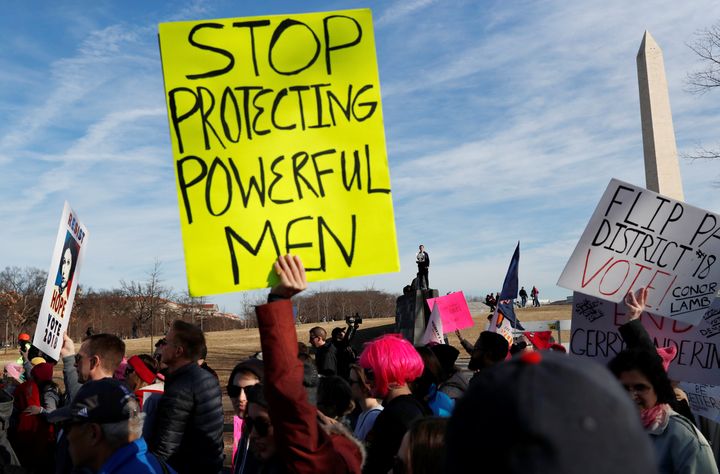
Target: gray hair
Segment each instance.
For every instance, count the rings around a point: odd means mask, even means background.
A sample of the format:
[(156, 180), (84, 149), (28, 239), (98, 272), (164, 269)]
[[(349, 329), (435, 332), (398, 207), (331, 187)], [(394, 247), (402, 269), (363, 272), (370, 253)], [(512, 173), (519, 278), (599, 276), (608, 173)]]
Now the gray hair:
[(130, 414), (129, 419), (111, 423), (104, 423), (100, 425), (104, 437), (110, 446), (119, 447), (136, 440), (142, 436), (142, 432), (145, 414), (139, 411), (139, 404), (133, 399), (129, 399), (127, 403)]

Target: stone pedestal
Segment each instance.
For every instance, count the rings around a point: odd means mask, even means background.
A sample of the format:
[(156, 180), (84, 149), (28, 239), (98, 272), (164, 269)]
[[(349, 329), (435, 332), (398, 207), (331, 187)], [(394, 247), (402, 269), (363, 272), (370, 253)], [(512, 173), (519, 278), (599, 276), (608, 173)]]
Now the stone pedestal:
[(427, 299), (438, 297), (440, 293), (435, 289), (430, 289), (426, 290), (412, 290), (399, 297), (396, 302), (396, 320), (395, 329), (405, 338), (414, 344), (418, 344), (423, 335), (431, 313), (426, 302)]

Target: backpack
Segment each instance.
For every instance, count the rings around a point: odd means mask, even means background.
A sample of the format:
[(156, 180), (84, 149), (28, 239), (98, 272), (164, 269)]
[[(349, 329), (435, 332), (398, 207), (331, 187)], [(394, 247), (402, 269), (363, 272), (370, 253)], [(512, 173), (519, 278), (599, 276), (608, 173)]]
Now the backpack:
[(433, 413), (434, 416), (443, 417), (450, 417), (456, 402), (445, 393), (438, 390), (435, 384), (432, 384), (429, 391), (427, 399), (428, 404)]

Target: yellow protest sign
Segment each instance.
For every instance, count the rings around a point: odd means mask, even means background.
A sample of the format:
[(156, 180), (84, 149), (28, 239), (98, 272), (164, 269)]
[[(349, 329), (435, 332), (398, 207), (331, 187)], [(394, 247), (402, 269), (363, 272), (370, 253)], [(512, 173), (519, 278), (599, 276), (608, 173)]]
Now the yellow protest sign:
[(274, 283), (274, 274), (267, 272), (278, 255), (292, 252), (302, 258), (311, 281), (397, 271), (399, 267), (371, 13), (368, 9), (319, 13), (169, 23), (159, 24), (159, 36), (189, 290), (195, 296), (266, 287)]

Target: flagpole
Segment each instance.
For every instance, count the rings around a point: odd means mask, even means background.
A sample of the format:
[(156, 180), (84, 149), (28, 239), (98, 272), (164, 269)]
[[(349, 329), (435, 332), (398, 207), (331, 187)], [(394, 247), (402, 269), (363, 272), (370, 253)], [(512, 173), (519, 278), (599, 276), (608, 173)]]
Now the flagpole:
[[(513, 341), (515, 337), (515, 333), (517, 329), (516, 324), (517, 326), (517, 316), (513, 319), (512, 324), (513, 322)], [(514, 301), (516, 300), (512, 299), (514, 300), (510, 300), (510, 304), (512, 308), (513, 306), (513, 313), (514, 311)]]
[[(514, 307), (514, 300), (517, 296), (518, 280), (519, 254), (519, 247), (520, 243), (518, 242), (503, 283), (502, 289), (497, 300), (491, 323), (490, 331), (502, 333), (511, 345), (514, 340), (514, 332), (518, 330), (518, 325), (522, 328), (515, 314)], [(499, 306), (505, 304), (507, 307), (501, 312)], [(498, 319), (500, 314), (503, 316), (503, 320)], [(509, 323), (504, 321), (510, 317)], [(508, 301), (509, 303), (502, 303), (503, 301)]]

